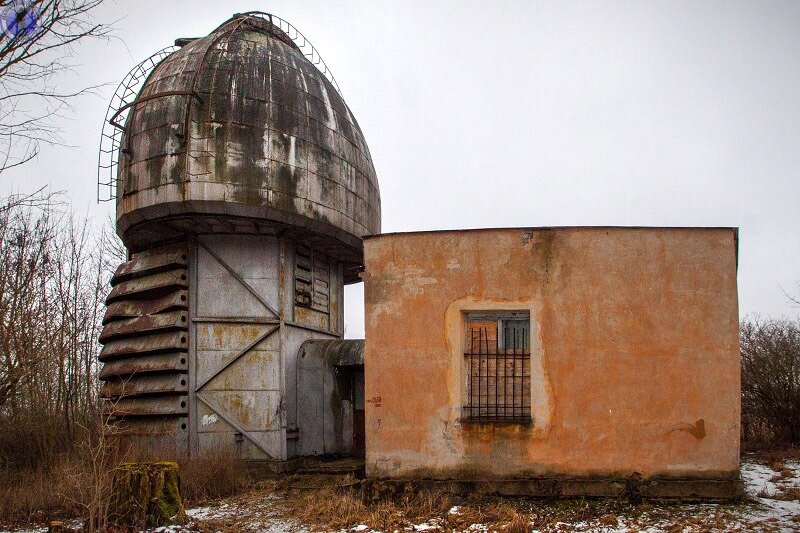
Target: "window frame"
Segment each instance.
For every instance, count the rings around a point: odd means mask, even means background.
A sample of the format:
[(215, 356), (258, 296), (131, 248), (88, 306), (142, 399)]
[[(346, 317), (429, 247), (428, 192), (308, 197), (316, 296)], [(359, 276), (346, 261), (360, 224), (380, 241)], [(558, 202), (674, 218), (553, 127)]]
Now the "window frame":
[[(529, 310), (498, 310), (467, 311), (463, 312), (463, 334), (462, 367), (464, 374), (461, 408), (461, 420), (468, 423), (494, 423), (533, 424), (533, 417), (531, 395), (532, 377), (531, 340), (531, 319)], [(506, 345), (507, 325), (511, 321), (524, 322), (522, 347)], [(494, 347), (490, 347), (491, 337), (487, 330), (483, 335), (479, 331), (478, 352), (475, 351), (475, 335), (470, 323), (494, 323)], [(494, 375), (490, 375), (494, 364)], [(494, 389), (494, 399), (490, 396)], [(477, 357), (477, 374), (475, 363)]]

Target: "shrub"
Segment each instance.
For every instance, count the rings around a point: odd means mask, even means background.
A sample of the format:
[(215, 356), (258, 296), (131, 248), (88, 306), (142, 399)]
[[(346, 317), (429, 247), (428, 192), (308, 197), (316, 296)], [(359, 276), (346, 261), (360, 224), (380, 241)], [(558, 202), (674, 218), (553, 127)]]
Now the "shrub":
[(743, 321), (740, 330), (740, 341), (742, 372), (742, 424), (743, 440), (749, 445), (800, 444), (800, 322), (779, 319), (761, 321), (753, 319)]

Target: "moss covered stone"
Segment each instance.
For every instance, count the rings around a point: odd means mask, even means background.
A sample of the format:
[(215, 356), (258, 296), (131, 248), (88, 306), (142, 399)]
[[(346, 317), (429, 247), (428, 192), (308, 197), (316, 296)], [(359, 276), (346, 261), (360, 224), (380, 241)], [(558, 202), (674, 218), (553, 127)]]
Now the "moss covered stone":
[(110, 510), (112, 521), (118, 526), (143, 527), (152, 527), (185, 523), (186, 517), (179, 490), (179, 466), (173, 462), (152, 462), (150, 463), (123, 463), (118, 467), (114, 477)]

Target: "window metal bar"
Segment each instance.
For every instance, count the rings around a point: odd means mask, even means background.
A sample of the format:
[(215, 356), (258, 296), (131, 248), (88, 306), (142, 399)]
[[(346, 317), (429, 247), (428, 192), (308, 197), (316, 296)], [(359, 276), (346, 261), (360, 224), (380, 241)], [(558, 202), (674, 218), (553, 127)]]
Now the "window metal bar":
[(481, 374), (481, 363), (480, 356), (482, 340), (482, 329), (479, 328), (478, 332), (479, 336), (478, 357), (478, 366), (477, 370), (478, 376), (478, 385), (477, 412), (477, 416), (480, 416), (480, 400), (482, 383)]
[[(507, 347), (508, 345), (506, 342), (506, 348), (504, 356), (504, 397), (508, 397), (508, 380), (509, 370), (508, 366), (509, 356)], [(512, 393), (512, 400), (511, 417), (514, 418), (513, 397)], [(514, 356), (512, 352), (512, 359), (511, 357), (512, 364), (515, 364)], [(506, 406), (504, 415), (508, 415), (508, 409)], [(512, 390), (514, 385), (512, 376)]]
[(516, 417), (516, 348), (513, 352), (514, 356), (512, 363), (512, 417)]
[(500, 328), (497, 328), (495, 343), (495, 374), (494, 379), (495, 391), (494, 414), (495, 418), (499, 418), (499, 379), (498, 366), (499, 356)]

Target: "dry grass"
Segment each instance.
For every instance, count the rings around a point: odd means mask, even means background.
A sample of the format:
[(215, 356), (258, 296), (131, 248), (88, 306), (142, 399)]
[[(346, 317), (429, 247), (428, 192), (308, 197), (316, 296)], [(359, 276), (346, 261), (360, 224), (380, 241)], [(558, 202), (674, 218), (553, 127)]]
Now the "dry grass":
[(766, 447), (748, 452), (745, 455), (753, 458), (754, 460), (768, 464), (773, 463), (782, 463), (788, 460), (800, 461), (800, 447), (782, 447), (776, 446), (774, 447)]
[(284, 515), (318, 530), (338, 530), (364, 524), (375, 530), (388, 531), (402, 530), (424, 522), (449, 531), (467, 530), (472, 524), (485, 524), (489, 531), (511, 533), (528, 531), (561, 521), (599, 520), (610, 525), (617, 522), (617, 514), (621, 512), (637, 514), (647, 510), (647, 506), (633, 507), (624, 502), (572, 500), (542, 501), (507, 499), (478, 494), (463, 498), (441, 490), (431, 489), (406, 494), (392, 501), (364, 502), (359, 486), (350, 478), (329, 478), (306, 476), (302, 478), (289, 478), (278, 485), (277, 490), (282, 497), (277, 504), (283, 507)]
[(445, 519), (455, 503), (450, 496), (442, 493), (428, 492), (407, 495), (396, 502), (365, 503), (353, 479), (349, 477), (322, 477), (304, 476), (285, 479), (277, 488), (284, 498), (280, 502), (286, 509), (288, 515), (311, 527), (338, 529), (360, 524), (366, 524), (373, 528), (388, 531), (403, 528), (434, 517)]
[(208, 501), (233, 495), (251, 487), (253, 483), (244, 462), (236, 458), (233, 454), (220, 451), (207, 453), (195, 458), (179, 460), (181, 488), (181, 495), (185, 505), (197, 505)]
[[(48, 462), (41, 462), (38, 467), (0, 467), (0, 530), (17, 525), (43, 524), (53, 520), (93, 518), (93, 523), (103, 523), (110, 492), (114, 470), (120, 462), (132, 460), (156, 460), (173, 458), (176, 454), (151, 452), (148, 457), (131, 455), (113, 451), (95, 439), (93, 443), (85, 442), (76, 444), (76, 450)], [(185, 504), (190, 506), (233, 495), (253, 487), (245, 464), (227, 453), (208, 453), (193, 459), (179, 460), (181, 481), (181, 493)]]
[(18, 471), (6, 470), (0, 473), (0, 529), (23, 523), (42, 523), (54, 518), (75, 516), (83, 510), (76, 502), (81, 501), (80, 484), (74, 482), (76, 467), (74, 460), (65, 460), (53, 467)]
[(792, 487), (781, 490), (778, 494), (772, 496), (776, 499), (787, 501), (800, 501), (800, 488), (796, 487)]

